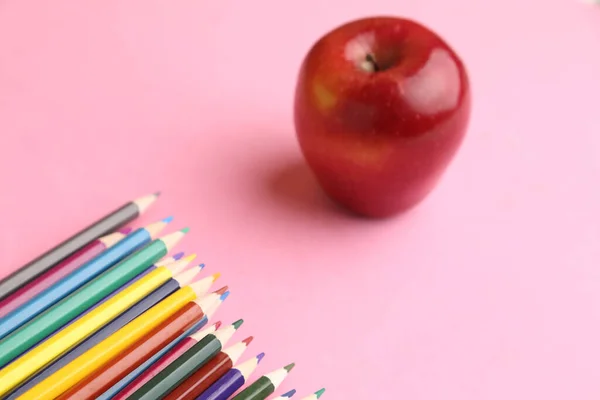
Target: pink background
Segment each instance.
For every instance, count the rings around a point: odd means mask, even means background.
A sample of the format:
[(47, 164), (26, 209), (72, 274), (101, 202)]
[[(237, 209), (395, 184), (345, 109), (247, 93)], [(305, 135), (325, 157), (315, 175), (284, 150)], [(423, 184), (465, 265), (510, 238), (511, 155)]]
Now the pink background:
[[(465, 0), (304, 0), (52, 1), (0, 0), (0, 194), (2, 276), (124, 201), (160, 189), (164, 197), (137, 225), (174, 213), (174, 230), (188, 224), (193, 230), (178, 249), (198, 253), (210, 272), (220, 271), (234, 293), (217, 318), (227, 322), (242, 316), (248, 321), (237, 339), (253, 334), (257, 337), (245, 358), (266, 350), (267, 357), (256, 376), (294, 360), (299, 365), (281, 389), (298, 388), (298, 398), (325, 385), (328, 399), (493, 400), (520, 399), (598, 399), (600, 390), (600, 9), (574, 0), (489, 1)], [(378, 222), (353, 219), (337, 211), (323, 197), (302, 162), (292, 127), (292, 99), (297, 69), (306, 50), (321, 34), (348, 20), (374, 14), (394, 14), (412, 17), (436, 29), (458, 50), (469, 67), (474, 89), (474, 114), (468, 138), (439, 187), (420, 207), (400, 218)]]

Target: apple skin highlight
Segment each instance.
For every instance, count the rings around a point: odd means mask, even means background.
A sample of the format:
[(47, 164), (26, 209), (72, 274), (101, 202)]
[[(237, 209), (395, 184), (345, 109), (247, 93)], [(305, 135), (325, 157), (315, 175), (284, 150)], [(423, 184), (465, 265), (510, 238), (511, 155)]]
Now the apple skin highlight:
[(352, 21), (327, 33), (314, 44), (302, 62), (295, 92), (294, 117), (297, 138), (304, 158), (323, 189), (332, 200), (359, 215), (377, 218), (389, 217), (410, 209), (419, 203), (432, 191), (460, 148), (467, 130), (471, 111), (471, 94), (467, 70), (455, 51), (437, 34), (417, 22), (395, 17), (374, 17)]

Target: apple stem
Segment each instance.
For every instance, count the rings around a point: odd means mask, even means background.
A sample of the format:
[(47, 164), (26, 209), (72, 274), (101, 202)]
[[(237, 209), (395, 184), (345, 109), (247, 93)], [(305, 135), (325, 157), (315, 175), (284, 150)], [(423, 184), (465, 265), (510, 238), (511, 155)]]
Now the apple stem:
[(369, 65), (371, 66), (373, 71), (376, 72), (380, 71), (380, 68), (378, 64), (375, 59), (375, 57), (371, 54), (367, 54), (366, 56), (366, 60)]

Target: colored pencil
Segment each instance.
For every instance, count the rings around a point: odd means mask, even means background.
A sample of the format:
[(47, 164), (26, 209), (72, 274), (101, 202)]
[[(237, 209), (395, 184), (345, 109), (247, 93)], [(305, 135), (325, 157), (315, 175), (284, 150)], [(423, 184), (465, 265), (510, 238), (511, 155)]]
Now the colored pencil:
[[(149, 266), (155, 263), (183, 238), (187, 230), (185, 229), (156, 240), (146, 247), (120, 263), (116, 266), (77, 291), (0, 342), (0, 358), (3, 365), (20, 355), (47, 336), (54, 332)], [(90, 334), (137, 302), (147, 294), (149, 290), (153, 290), (170, 278), (171, 271), (166, 267), (157, 269), (71, 326), (71, 328), (56, 335), (0, 371), (0, 396), (5, 394), (32, 374), (73, 345), (75, 339), (82, 340), (84, 333)]]
[[(147, 376), (146, 372), (150, 370), (174, 349), (179, 347), (179, 345), (188, 341), (190, 335), (195, 333), (205, 325), (203, 325), (198, 329), (189, 331), (170, 343), (147, 360), (133, 371), (123, 378), (104, 393), (97, 400), (122, 399), (127, 397), (146, 382), (146, 378), (149, 379), (155, 375)], [(215, 292), (215, 294), (223, 293), (220, 298), (215, 308), (226, 299), (229, 294), (226, 287)], [(198, 336), (203, 337), (210, 333), (210, 329), (198, 333)], [(216, 328), (220, 327), (220, 322), (213, 325)], [(211, 315), (215, 312), (212, 310)]]
[(208, 318), (205, 316), (202, 320), (192, 327), (182, 335), (177, 338), (151, 357), (129, 374), (114, 385), (108, 390), (99, 396), (97, 400), (101, 400), (114, 399), (117, 394), (120, 394), (121, 388), (126, 387), (128, 383), (134, 380), (142, 373), (150, 367), (153, 366), (155, 361), (161, 357), (166, 352), (181, 342), (185, 338), (192, 334), (197, 332), (207, 324)]
[(68, 275), (0, 319), (0, 340), (57, 303), (116, 264), (152, 241), (160, 231), (166, 227), (171, 218), (166, 219), (137, 230), (110, 248), (72, 272)]
[[(203, 376), (194, 374), (183, 384), (168, 396), (164, 399), (193, 400), (227, 400), (242, 387), (256, 369), (264, 356), (264, 352), (241, 364), (235, 368), (231, 369), (234, 363), (228, 363), (226, 368), (221, 369), (220, 373), (215, 373), (207, 369)], [(215, 378), (205, 379), (204, 376), (209, 376), (214, 374)], [(175, 392), (181, 393), (181, 395), (171, 396)], [(186, 390), (187, 387), (196, 388), (191, 390)], [(203, 369), (209, 367), (209, 362)]]
[(296, 394), (296, 390), (292, 390), (288, 392), (272, 399), (273, 400), (286, 400), (292, 397)]
[(283, 382), (295, 365), (296, 364), (291, 364), (274, 371), (261, 377), (238, 394), (231, 400), (264, 400), (276, 390)]
[[(159, 267), (146, 276), (86, 315), (67, 326), (25, 354), (0, 372), (0, 379), (4, 378), (8, 381), (15, 381), (19, 384), (27, 379), (78, 344), (109, 323), (170, 279), (176, 271), (185, 268), (188, 260), (183, 260), (172, 264)], [(180, 283), (185, 285), (195, 277), (197, 271), (188, 271), (180, 277)]]
[[(56, 399), (64, 400), (71, 398), (81, 400), (94, 400), (121, 379), (169, 343), (184, 333), (192, 326), (205, 316), (204, 312), (195, 302), (190, 302), (170, 317), (166, 321), (149, 332), (127, 349), (94, 373), (79, 382)], [(217, 276), (205, 278), (209, 285), (213, 283)]]
[[(186, 286), (178, 290), (107, 338), (37, 385), (18, 398), (22, 400), (36, 400), (49, 398), (53, 399), (60, 395), (77, 383), (105, 365), (150, 331), (161, 324), (191, 301), (195, 301), (197, 297), (192, 286)], [(200, 300), (199, 304), (203, 310), (211, 308), (211, 304), (219, 303), (220, 297), (208, 295), (206, 299), (207, 304)]]
[(194, 275), (194, 271), (184, 271), (168, 281), (115, 319), (106, 325), (65, 354), (36, 374), (11, 392), (4, 400), (11, 400), (15, 399), (41, 382), (114, 333), (127, 324), (177, 290), (181, 287), (185, 286)]
[(54, 267), (59, 263), (91, 242), (120, 228), (136, 218), (146, 210), (157, 198), (160, 193), (155, 193), (130, 202), (110, 213), (56, 246), (35, 259), (31, 261), (0, 281), (0, 300), (4, 299), (28, 283)]
[(44, 273), (37, 278), (23, 286), (0, 302), (0, 319), (15, 309), (28, 301), (63, 278), (107, 249), (112, 247), (133, 230), (130, 228), (125, 228), (107, 235), (93, 241), (62, 261), (53, 268)]
[[(170, 350), (167, 352), (155, 362), (145, 371), (136, 378), (122, 390), (120, 390), (115, 396), (109, 397), (114, 400), (121, 400), (127, 398), (149, 380), (155, 376), (167, 366), (174, 361), (198, 341), (193, 338), (196, 337), (201, 339), (209, 334), (217, 331), (221, 325), (221, 321), (216, 323), (198, 333), (186, 337)], [(100, 396), (98, 400), (103, 399)]]
[[(102, 305), (112, 298), (143, 278), (158, 267), (167, 266), (174, 276), (178, 274), (182, 271), (195, 259), (196, 255), (194, 253), (183, 258), (183, 253), (179, 253), (168, 257), (164, 257), (155, 264), (146, 269), (108, 295), (78, 316), (68, 324), (74, 323)], [(199, 273), (201, 269), (197, 269), (197, 273)], [(61, 329), (65, 329), (68, 325), (67, 325)]]
[(316, 400), (320, 399), (323, 394), (325, 393), (325, 389), (324, 388), (300, 400)]
[(202, 338), (194, 345), (172, 363), (147, 382), (130, 396), (128, 400), (154, 400), (163, 398), (177, 387), (182, 382), (207, 363), (221, 351), (223, 346), (233, 335), (238, 328), (243, 324), (243, 320), (239, 320), (232, 324)]

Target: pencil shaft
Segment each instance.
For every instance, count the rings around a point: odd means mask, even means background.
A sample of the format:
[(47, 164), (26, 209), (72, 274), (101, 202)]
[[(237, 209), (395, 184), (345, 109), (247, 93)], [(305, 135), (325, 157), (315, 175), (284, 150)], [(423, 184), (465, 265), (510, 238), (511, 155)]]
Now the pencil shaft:
[(190, 337), (186, 337), (164, 355), (164, 356), (157, 360), (132, 381), (128, 385), (118, 392), (119, 393), (113, 398), (117, 400), (122, 400), (127, 398), (166, 367), (194, 345), (197, 341)]
[(107, 248), (102, 242), (95, 240), (65, 259), (55, 267), (49, 270), (36, 279), (28, 283), (10, 295), (0, 302), (0, 319), (9, 313), (49, 287), (82, 265), (94, 258)]
[(182, 382), (192, 374), (203, 366), (221, 351), (221, 343), (212, 333), (201, 340), (189, 350), (144, 385), (130, 396), (128, 400), (152, 400), (161, 399), (177, 387)]
[(213, 385), (205, 389), (199, 396), (191, 398), (191, 400), (195, 399), (200, 400), (227, 400), (240, 388), (244, 385), (245, 379), (242, 373), (238, 369), (233, 369), (228, 371)]
[(85, 400), (94, 400), (106, 390), (146, 360), (153, 354), (181, 335), (195, 323), (201, 320), (204, 315), (202, 310), (197, 304), (190, 302), (160, 325), (141, 338), (124, 352), (91, 375), (80, 381), (56, 399), (61, 400), (71, 399)]
[[(183, 342), (190, 335), (200, 330), (208, 323), (208, 319), (205, 317), (185, 332), (153, 355), (134, 370), (124, 377), (101, 395), (99, 396), (97, 400), (106, 400), (127, 398), (129, 394), (133, 393), (139, 387), (135, 386), (133, 390), (129, 393), (130, 385), (137, 384), (138, 380), (153, 366), (168, 353)], [(147, 381), (142, 381), (141, 385)]]
[(264, 376), (262, 376), (249, 386), (233, 398), (233, 400), (264, 400), (275, 391), (275, 387), (271, 381), (271, 380)]
[(69, 324), (62, 328), (63, 329), (76, 322), (80, 319), (84, 317), (98, 308), (116, 296), (120, 293), (128, 288), (149, 274), (156, 269), (155, 264), (149, 268), (143, 271), (132, 279), (127, 282), (116, 290), (112, 292), (103, 298), (91, 307), (79, 315), (73, 320)]
[(25, 380), (76, 345), (80, 342), (117, 317), (161, 285), (170, 278), (170, 271), (165, 268), (159, 268), (142, 280), (124, 291), (118, 296), (110, 300), (96, 310), (54, 335), (24, 355), (0, 372), (1, 390), (7, 387), (11, 389)]
[(179, 289), (179, 283), (173, 279), (171, 279), (118, 317), (92, 335), (34, 376), (11, 393), (5, 400), (14, 400), (24, 393), (50, 376), (105, 339), (174, 292)]
[(233, 366), (230, 358), (227, 354), (220, 352), (204, 366), (192, 374), (173, 391), (166, 396), (163, 400), (193, 400), (202, 394), (216, 382), (222, 378)]
[(18, 400), (25, 400), (54, 399), (80, 381), (115, 358), (149, 331), (155, 328), (188, 303), (196, 298), (195, 293), (188, 287), (183, 287), (144, 313), (64, 367), (22, 395)]
[(130, 202), (77, 233), (28, 263), (0, 281), (0, 300), (4, 299), (24, 285), (31, 281), (52, 268), (63, 260), (94, 240), (99, 238), (119, 228), (138, 217), (140, 211), (136, 203)]
[(6, 336), (54, 305), (111, 267), (150, 242), (151, 238), (149, 232), (144, 229), (139, 229), (111, 248), (103, 252), (93, 259), (37, 295), (4, 317), (0, 321), (0, 340)]
[[(25, 325), (4, 338), (0, 343), (0, 367), (5, 365), (53, 333), (91, 307), (103, 298), (120, 287), (124, 283), (158, 261), (167, 251), (165, 246), (160, 240), (156, 240), (144, 249), (134, 254), (50, 308)], [(0, 394), (4, 394), (5, 384), (0, 379)], [(0, 370), (0, 378), (2, 377), (3, 370)]]

